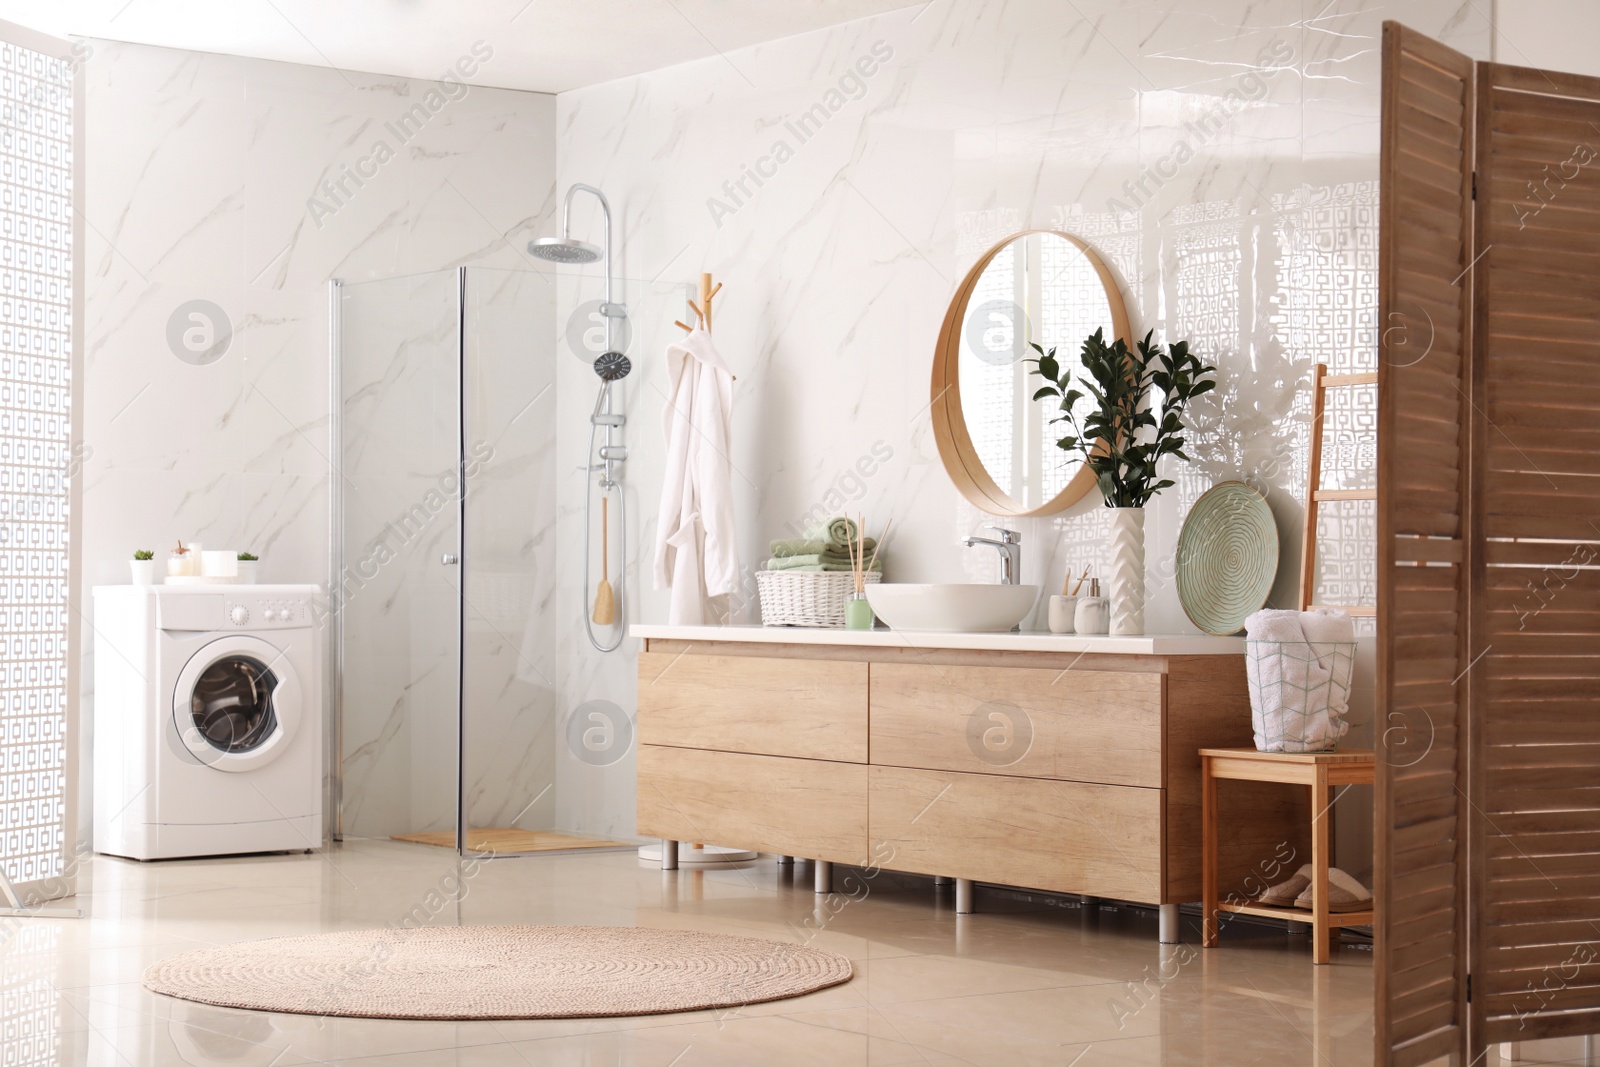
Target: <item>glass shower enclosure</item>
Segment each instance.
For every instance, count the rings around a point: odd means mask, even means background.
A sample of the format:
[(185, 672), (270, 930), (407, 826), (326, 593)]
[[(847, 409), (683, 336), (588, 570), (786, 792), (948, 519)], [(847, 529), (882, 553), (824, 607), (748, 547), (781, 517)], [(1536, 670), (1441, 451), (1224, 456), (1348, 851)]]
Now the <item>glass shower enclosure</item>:
[[(557, 373), (574, 376), (575, 406), (593, 404), (592, 373), (558, 366), (561, 351), (584, 349), (586, 280), (538, 271), (474, 267), (332, 286), (333, 404), (332, 573), (335, 833), (340, 837), (384, 837), (498, 855), (631, 845), (631, 827), (584, 818), (585, 801), (561, 803), (563, 780), (594, 790), (574, 777), (564, 746), (569, 704), (561, 681), (581, 619), (558, 612), (558, 485), (584, 475), (579, 464), (557, 471)], [(612, 809), (631, 806), (632, 754), (606, 771)]]

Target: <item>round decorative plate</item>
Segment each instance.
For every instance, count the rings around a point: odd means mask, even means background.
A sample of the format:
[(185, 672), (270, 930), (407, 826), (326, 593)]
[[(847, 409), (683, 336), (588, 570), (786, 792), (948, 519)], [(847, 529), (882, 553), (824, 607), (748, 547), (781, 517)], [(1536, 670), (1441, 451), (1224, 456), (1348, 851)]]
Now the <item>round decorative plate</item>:
[(1190, 620), (1204, 632), (1216, 635), (1232, 635), (1242, 628), (1246, 618), (1264, 606), (1275, 579), (1279, 560), (1279, 535), (1269, 504), (1256, 490), (1241, 481), (1219, 483), (1200, 497), (1188, 514), (1177, 542), (1176, 583), (1179, 600)]

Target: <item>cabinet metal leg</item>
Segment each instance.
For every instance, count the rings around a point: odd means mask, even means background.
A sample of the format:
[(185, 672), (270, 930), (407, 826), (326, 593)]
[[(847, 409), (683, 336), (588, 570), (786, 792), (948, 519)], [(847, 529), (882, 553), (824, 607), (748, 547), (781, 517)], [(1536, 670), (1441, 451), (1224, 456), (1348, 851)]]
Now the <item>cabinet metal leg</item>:
[(945, 876), (933, 876), (933, 883), (936, 888), (942, 888), (950, 886), (953, 882), (953, 879)]
[(678, 870), (678, 843), (676, 840), (662, 839), (662, 870)]
[(787, 855), (779, 855), (777, 858), (777, 865), (784, 866), (793, 865), (795, 861), (795, 857)]
[(956, 878), (956, 905), (955, 909), (957, 914), (971, 914), (974, 910), (973, 896), (974, 884), (972, 879)]
[(830, 861), (814, 860), (814, 893), (819, 894), (828, 894), (832, 892), (832, 865)]
[(1159, 942), (1165, 944), (1177, 944), (1180, 940), (1179, 905), (1175, 903), (1159, 905)]

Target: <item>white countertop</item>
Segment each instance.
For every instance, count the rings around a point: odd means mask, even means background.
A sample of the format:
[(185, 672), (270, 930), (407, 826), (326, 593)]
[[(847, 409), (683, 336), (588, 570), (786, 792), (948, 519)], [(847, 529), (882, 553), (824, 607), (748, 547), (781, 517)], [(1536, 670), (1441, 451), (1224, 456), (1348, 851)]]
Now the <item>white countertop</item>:
[(960, 633), (877, 629), (865, 631), (836, 628), (774, 627), (758, 625), (705, 626), (630, 625), (629, 636), (648, 639), (818, 645), (1078, 653), (1086, 652), (1159, 655), (1220, 655), (1245, 653), (1243, 637), (1219, 637), (1201, 634), (1123, 636), (1056, 634), (1040, 631), (1001, 633)]

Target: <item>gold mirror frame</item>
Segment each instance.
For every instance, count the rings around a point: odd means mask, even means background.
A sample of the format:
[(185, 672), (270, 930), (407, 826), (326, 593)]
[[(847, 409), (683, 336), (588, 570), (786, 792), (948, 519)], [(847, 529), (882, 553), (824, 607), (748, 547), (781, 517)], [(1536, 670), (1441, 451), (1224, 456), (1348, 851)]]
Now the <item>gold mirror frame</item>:
[(1114, 335), (1132, 345), (1126, 307), (1118, 284), (1103, 260), (1089, 244), (1070, 234), (1043, 228), (1014, 232), (988, 249), (965, 275), (946, 312), (937, 341), (932, 370), (931, 407), (935, 440), (946, 472), (963, 496), (980, 510), (997, 516), (1026, 517), (1057, 514), (1084, 497), (1095, 484), (1094, 474), (1086, 463), (1054, 498), (1031, 510), (1016, 503), (988, 474), (967, 431), (960, 395), (958, 365), (962, 326), (970, 299), (983, 273), (997, 254), (1011, 243), (1030, 234), (1051, 234), (1069, 241), (1083, 253), (1103, 284), (1111, 314)]

